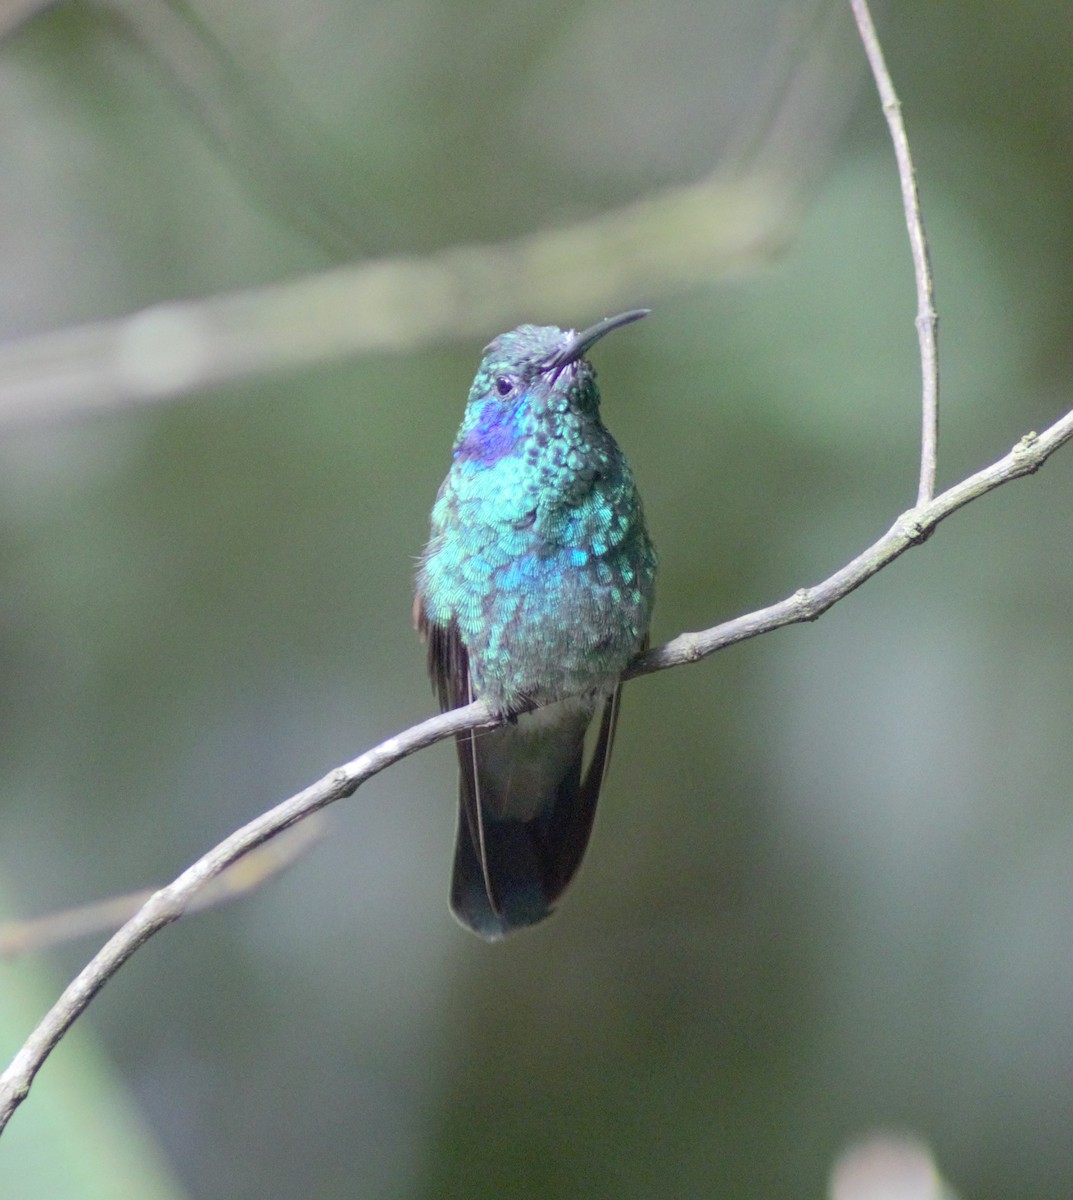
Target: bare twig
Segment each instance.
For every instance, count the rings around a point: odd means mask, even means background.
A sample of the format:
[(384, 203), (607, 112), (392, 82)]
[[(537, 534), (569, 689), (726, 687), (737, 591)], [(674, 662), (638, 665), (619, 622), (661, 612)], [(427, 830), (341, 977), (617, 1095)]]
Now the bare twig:
[[(242, 856), (314, 812), (354, 792), (367, 779), (408, 755), (464, 730), (498, 723), (481, 701), (435, 716), (389, 739), (334, 771), (230, 835), (157, 893), (113, 937), (70, 984), (0, 1077), (0, 1132), (26, 1095), (44, 1060), (96, 994), (144, 942), (188, 911), (194, 898), (205, 885)], [(798, 591), (781, 602), (698, 633), (687, 633), (637, 659), (625, 674), (630, 678), (698, 660), (725, 647), (787, 625), (814, 619), (916, 543), (923, 542), (939, 522), (967, 504), (1008, 481), (1034, 472), (1060, 447), (1073, 437), (1073, 415), (1071, 411), (1040, 435), (1027, 434), (1007, 455), (927, 503), (902, 515), (882, 538), (821, 584)]]
[(916, 319), (922, 374), (922, 422), (921, 457), (917, 504), (925, 504), (934, 496), (937, 470), (939, 383), (937, 340), (938, 317), (934, 305), (934, 287), (914, 168), (899, 101), (892, 83), (866, 0), (850, 0), (860, 35), (875, 80), (895, 151), (916, 282), (918, 309)]
[(437, 715), (381, 743), (265, 813), (230, 835), (157, 893), (101, 949), (65, 990), (0, 1077), (0, 1132), (25, 1097), (44, 1060), (96, 994), (138, 948), (167, 925), (186, 914), (199, 890), (247, 853), (336, 800), (352, 794), (361, 783), (402, 758), (465, 729), (497, 724), (482, 701), (468, 707)]
[[(145, 889), (34, 918), (0, 922), (0, 959), (11, 958), (94, 934), (114, 932), (135, 915), (154, 895), (155, 889)], [(200, 911), (244, 896), (284, 871), (322, 839), (324, 832), (323, 820), (314, 818), (306, 820), (231, 864), (196, 894), (186, 912)]]
[(882, 537), (822, 583), (810, 588), (802, 588), (781, 602), (705, 631), (683, 634), (668, 643), (639, 657), (626, 671), (624, 679), (692, 661), (696, 661), (723, 647), (787, 625), (814, 620), (915, 544), (924, 541), (942, 520), (982, 495), (1011, 480), (1034, 472), (1058, 449), (1073, 437), (1073, 412), (1069, 412), (1041, 434), (1027, 433), (1005, 457), (963, 480), (929, 502), (903, 513)]

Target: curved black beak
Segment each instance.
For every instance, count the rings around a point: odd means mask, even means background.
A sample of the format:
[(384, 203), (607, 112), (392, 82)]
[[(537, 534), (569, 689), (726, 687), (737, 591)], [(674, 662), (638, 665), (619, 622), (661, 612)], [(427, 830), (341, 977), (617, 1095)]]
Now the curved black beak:
[(546, 358), (541, 365), (541, 371), (559, 371), (567, 365), (579, 359), (600, 339), (606, 334), (615, 329), (643, 318), (649, 314), (650, 309), (636, 309), (606, 318), (600, 322), (572, 336), (565, 344)]

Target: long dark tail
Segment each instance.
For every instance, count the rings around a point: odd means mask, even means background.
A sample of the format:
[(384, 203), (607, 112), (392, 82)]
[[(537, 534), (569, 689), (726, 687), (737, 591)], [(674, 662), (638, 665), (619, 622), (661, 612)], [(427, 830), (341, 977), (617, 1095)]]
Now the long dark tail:
[[(460, 768), (460, 808), (451, 892), (451, 908), (460, 922), (487, 940), (496, 940), (517, 929), (536, 924), (549, 915), (578, 870), (588, 844), (600, 792), (610, 758), (619, 699), (618, 689), (603, 704), (599, 732), (589, 767), (583, 772), (584, 736), (592, 711), (578, 706), (547, 734), (535, 736), (525, 728), (529, 715), (520, 716), (517, 725), (490, 732), (467, 733), (458, 737)], [(522, 778), (525, 786), (512, 788)], [(516, 771), (515, 760), (525, 761)]]

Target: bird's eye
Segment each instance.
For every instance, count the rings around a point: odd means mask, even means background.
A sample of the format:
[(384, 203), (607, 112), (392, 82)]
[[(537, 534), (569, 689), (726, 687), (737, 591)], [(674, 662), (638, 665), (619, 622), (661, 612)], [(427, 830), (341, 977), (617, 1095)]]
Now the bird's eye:
[(494, 386), (499, 395), (504, 398), (510, 395), (514, 388), (514, 381), (511, 377), (503, 375), (496, 378)]

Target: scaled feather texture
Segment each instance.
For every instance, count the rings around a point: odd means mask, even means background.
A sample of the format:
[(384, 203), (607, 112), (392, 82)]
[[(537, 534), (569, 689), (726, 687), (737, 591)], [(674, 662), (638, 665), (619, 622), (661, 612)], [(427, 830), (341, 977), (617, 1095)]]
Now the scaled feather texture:
[[(451, 897), (455, 917), (489, 941), (546, 918), (575, 874), (587, 845), (613, 739), (621, 672), (645, 643), (653, 604), (656, 560), (629, 464), (601, 420), (599, 391), (586, 352), (604, 334), (647, 314), (636, 309), (577, 333), (550, 326), (524, 325), (495, 339), (487, 348), (471, 389), (449, 469), (431, 514), (431, 532), (418, 575), (415, 618), (428, 647), (429, 671), (442, 709), (481, 698), (511, 721), (497, 730), (459, 734), (460, 810)], [(586, 731), (599, 710), (600, 718), (590, 764), (583, 766)]]

